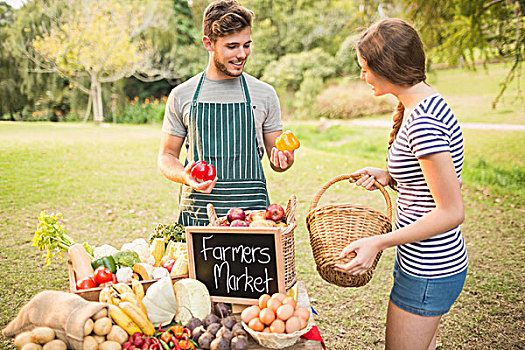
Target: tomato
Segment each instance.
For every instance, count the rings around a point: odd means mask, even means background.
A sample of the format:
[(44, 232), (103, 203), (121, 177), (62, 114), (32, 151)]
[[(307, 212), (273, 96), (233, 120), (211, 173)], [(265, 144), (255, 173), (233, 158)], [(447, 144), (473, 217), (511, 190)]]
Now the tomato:
[(195, 163), (191, 169), (191, 176), (199, 180), (202, 180), (204, 177), (206, 173), (207, 168), (207, 164), (206, 162), (201, 160), (196, 163)]
[(94, 273), (94, 277), (95, 281), (99, 284), (110, 282), (112, 282), (113, 279), (111, 270), (103, 266), (100, 266), (95, 269)]
[(113, 274), (112, 277), (112, 282), (116, 284), (117, 283), (118, 283), (117, 277), (116, 274)]
[(214, 180), (216, 176), (216, 170), (214, 166), (210, 164), (210, 165), (207, 166), (207, 170), (205, 175), (204, 176), (203, 181)]
[(93, 276), (89, 276), (82, 279), (78, 280), (76, 284), (78, 290), (79, 289), (88, 289), (97, 287), (97, 283), (94, 278)]

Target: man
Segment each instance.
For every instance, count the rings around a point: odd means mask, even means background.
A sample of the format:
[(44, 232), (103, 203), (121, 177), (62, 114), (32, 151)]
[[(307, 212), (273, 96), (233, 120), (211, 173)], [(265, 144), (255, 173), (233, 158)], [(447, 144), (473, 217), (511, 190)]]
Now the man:
[[(273, 87), (243, 72), (244, 66), (251, 51), (251, 29), (253, 13), (234, 0), (220, 0), (210, 4), (205, 11), (203, 21), (203, 45), (209, 53), (209, 61), (206, 70), (173, 89), (167, 101), (158, 160), (159, 169), (164, 176), (171, 180), (182, 184), (179, 212), (179, 222), (186, 226), (203, 225), (209, 224), (206, 209), (208, 202), (213, 204), (219, 217), (225, 215), (229, 208), (236, 207), (251, 210), (264, 210), (269, 204), (266, 182), (261, 162), (265, 150), (268, 155), (272, 169), (279, 172), (289, 169), (295, 160), (293, 152), (281, 152), (274, 147), (276, 138), (282, 134), (282, 127), (279, 100)], [(216, 166), (217, 178), (199, 183), (190, 173), (191, 166), (200, 159)], [(184, 144), (187, 151), (186, 167), (178, 160)]]

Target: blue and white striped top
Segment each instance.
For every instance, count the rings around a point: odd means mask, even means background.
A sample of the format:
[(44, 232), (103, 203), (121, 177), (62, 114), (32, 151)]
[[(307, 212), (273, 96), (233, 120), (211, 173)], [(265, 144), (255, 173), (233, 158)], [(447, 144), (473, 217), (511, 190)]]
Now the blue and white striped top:
[[(397, 181), (398, 193), (396, 220), (396, 228), (402, 228), (414, 222), (435, 208), (435, 203), (423, 175), (418, 159), (427, 155), (440, 152), (450, 152), (458, 179), (460, 177), (463, 165), (463, 138), (459, 124), (449, 107), (440, 94), (436, 93), (422, 100), (410, 114), (400, 129), (388, 153), (388, 170), (393, 179)], [(397, 247), (397, 260), (401, 268), (410, 275), (427, 278), (439, 278), (449, 276), (463, 271), (468, 266), (468, 258), (464, 241), (459, 226), (425, 240), (401, 245)]]

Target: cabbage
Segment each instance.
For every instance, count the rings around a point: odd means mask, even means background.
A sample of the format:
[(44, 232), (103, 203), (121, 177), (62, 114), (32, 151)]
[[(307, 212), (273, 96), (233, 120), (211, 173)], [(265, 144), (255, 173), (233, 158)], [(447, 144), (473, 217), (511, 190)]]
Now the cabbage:
[(185, 278), (174, 283), (173, 287), (178, 305), (178, 309), (175, 318), (176, 322), (180, 322), (185, 325), (193, 317), (204, 319), (207, 315), (211, 313), (211, 301), (209, 292), (203, 283), (195, 279)]

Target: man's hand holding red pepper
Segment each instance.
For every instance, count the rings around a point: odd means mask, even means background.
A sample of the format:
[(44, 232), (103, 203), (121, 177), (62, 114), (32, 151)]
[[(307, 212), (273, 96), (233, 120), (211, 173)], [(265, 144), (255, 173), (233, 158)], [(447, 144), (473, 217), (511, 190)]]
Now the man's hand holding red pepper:
[[(202, 164), (203, 163), (198, 164), (193, 161), (190, 161), (185, 168), (186, 184), (197, 191), (204, 193), (210, 193), (214, 187), (218, 179), (215, 173), (211, 172), (209, 167), (203, 167), (203, 165), (207, 165), (206, 163)], [(193, 170), (194, 165), (200, 167), (194, 170)], [(215, 178), (210, 179), (212, 175)], [(196, 176), (201, 178), (194, 177)]]

